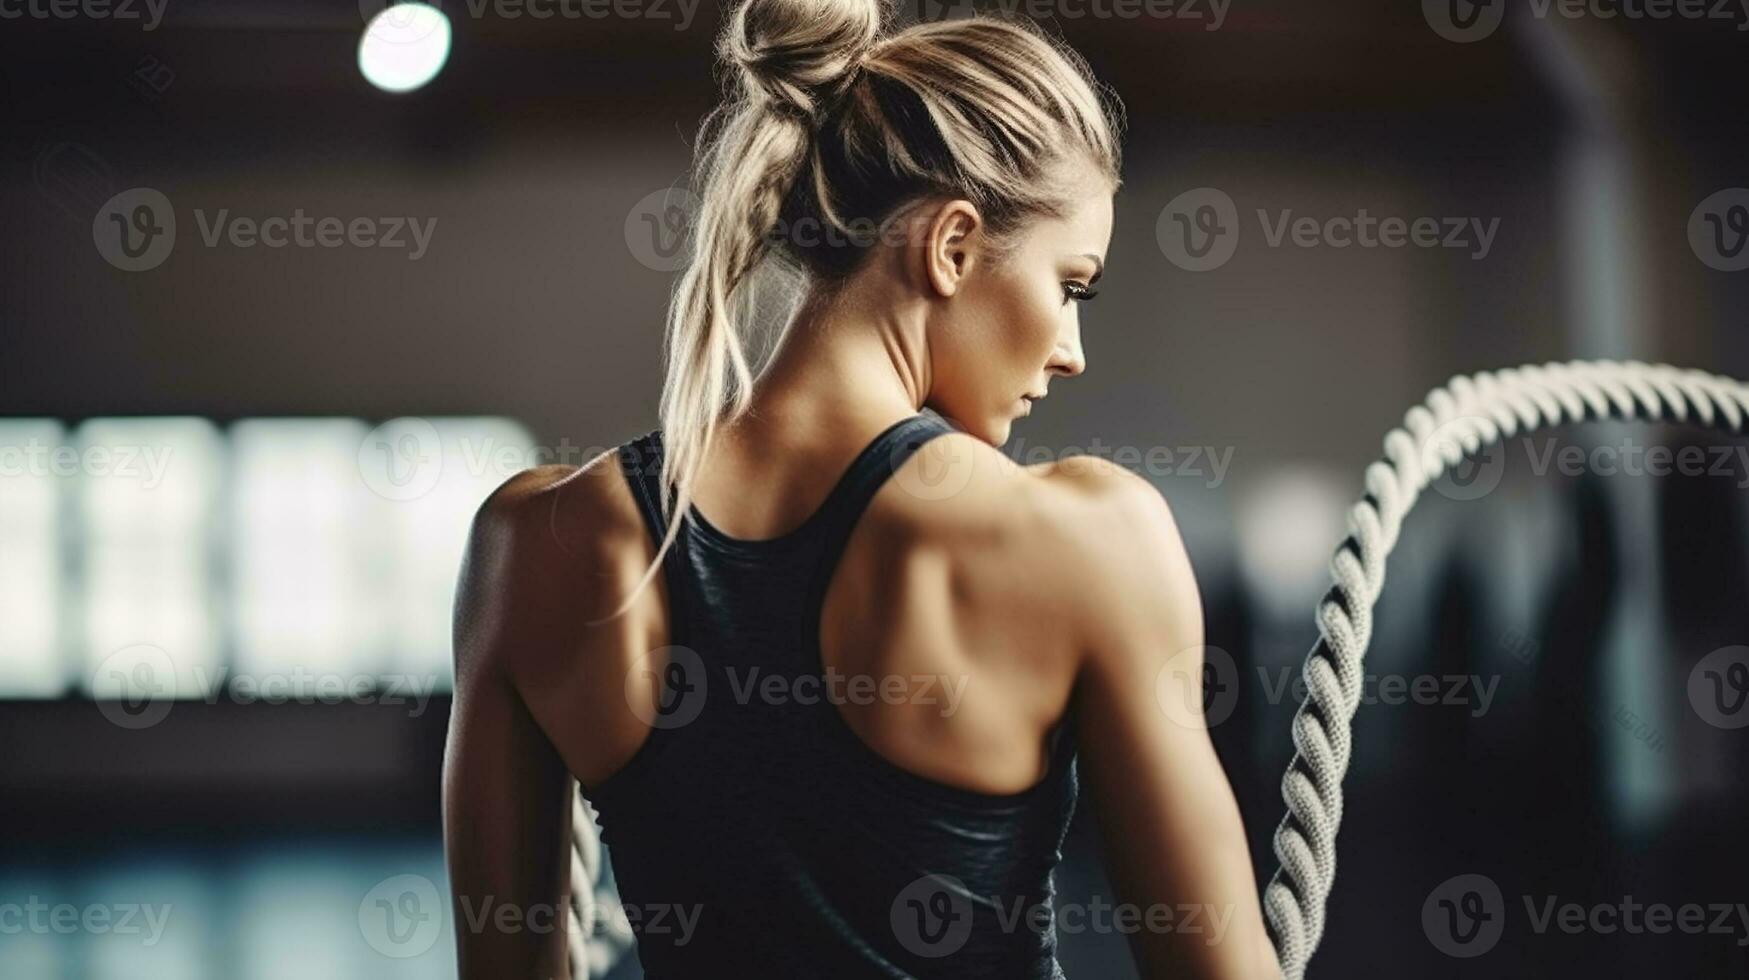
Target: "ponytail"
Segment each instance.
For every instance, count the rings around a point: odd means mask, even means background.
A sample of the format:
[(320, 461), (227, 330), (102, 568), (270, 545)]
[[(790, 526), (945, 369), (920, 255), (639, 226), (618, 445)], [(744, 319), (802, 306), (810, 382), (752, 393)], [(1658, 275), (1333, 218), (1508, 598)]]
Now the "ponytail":
[(697, 478), (719, 429), (746, 413), (754, 382), (748, 335), (756, 308), (749, 283), (776, 245), (773, 233), (780, 225), (830, 233), (805, 243), (797, 234), (774, 252), (817, 284), (836, 285), (853, 273), (872, 242), (852, 225), (890, 219), (908, 202), (942, 194), (963, 196), (979, 207), (994, 246), (1035, 216), (1055, 214), (1063, 203), (1055, 178), (1066, 163), (1088, 163), (1118, 186), (1121, 104), (1095, 82), (1080, 56), (1030, 23), (986, 17), (923, 23), (883, 36), (887, 0), (742, 0), (717, 40), (717, 58), (734, 76), (725, 100), (704, 122), (695, 169), (700, 203), (689, 238), (689, 261), (675, 288), (666, 323), (666, 373), (660, 408), (665, 534), (652, 564), (614, 615), (622, 614), (656, 574), (691, 510)]
[(666, 373), (661, 403), (663, 505), (667, 529), (654, 561), (615, 615), (625, 610), (656, 573), (690, 509), (697, 477), (719, 427), (743, 415), (752, 395), (753, 375), (747, 354), (747, 334), (754, 311), (748, 284), (766, 255), (785, 200), (808, 158), (818, 111), (832, 102), (853, 76), (861, 55), (880, 33), (881, 9), (876, 0), (749, 0), (737, 8), (718, 41), (718, 59), (738, 70), (737, 90), (707, 118), (695, 168), (700, 200), (690, 239), (690, 259), (675, 288), (666, 323)]

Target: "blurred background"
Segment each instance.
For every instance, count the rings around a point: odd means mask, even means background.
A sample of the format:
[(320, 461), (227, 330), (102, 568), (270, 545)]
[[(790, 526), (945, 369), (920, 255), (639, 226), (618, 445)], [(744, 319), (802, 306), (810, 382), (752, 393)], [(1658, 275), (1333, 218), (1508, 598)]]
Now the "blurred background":
[[(448, 712), (450, 599), (468, 518), (494, 485), (536, 462), (581, 462), (656, 425), (662, 317), (685, 221), (685, 177), (697, 124), (718, 97), (710, 48), (723, 8), (690, 0), (444, 0), (443, 16), (389, 10), (376, 0), (0, 0), (0, 746), (0, 976), (27, 978), (452, 978), (452, 924), (441, 916), (384, 924), (380, 910), (443, 880), (437, 783)], [(1008, 451), (1023, 463), (1099, 451), (1149, 476), (1172, 504), (1196, 564), (1209, 623), (1209, 717), (1266, 877), (1300, 663), (1363, 470), (1410, 405), (1455, 373), (1574, 357), (1640, 358), (1749, 378), (1749, 102), (1742, 93), (1749, 11), (1702, 5), (1240, 0), (1036, 0), (1017, 4), (1069, 40), (1128, 105), (1125, 177), (1102, 297), (1082, 314), (1089, 370), (1016, 430)], [(1749, 647), (1743, 443), (1686, 428), (1598, 424), (1510, 441), (1427, 492), (1406, 526), (1378, 609), (1329, 923), (1313, 976), (1746, 976)], [(1110, 901), (1085, 800), (1059, 880), (1062, 902)], [(1087, 929), (1061, 936), (1071, 978), (1132, 977), (1121, 934)], [(1726, 905), (1703, 929), (1634, 929), (1590, 909)], [(1504, 926), (1492, 938), (1442, 917), (1473, 893)], [(967, 16), (971, 5), (911, 0), (900, 18)], [(1550, 902), (1587, 909), (1577, 931), (1537, 919)]]

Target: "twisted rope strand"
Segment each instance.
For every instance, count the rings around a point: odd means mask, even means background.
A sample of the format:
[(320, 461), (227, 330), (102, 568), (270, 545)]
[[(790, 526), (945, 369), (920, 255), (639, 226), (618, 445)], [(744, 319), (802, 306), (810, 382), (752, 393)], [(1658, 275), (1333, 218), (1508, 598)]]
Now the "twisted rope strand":
[(567, 944), (571, 978), (585, 980), (604, 975), (631, 945), (632, 936), (612, 927), (612, 917), (605, 917), (610, 926), (598, 942), (591, 945), (591, 933), (597, 918), (596, 909), (603, 899), (617, 901), (615, 890), (602, 885), (603, 869), (602, 854), (593, 810), (573, 790), (572, 843), (569, 853), (569, 879), (571, 883), (571, 899), (568, 905)]
[(1364, 656), (1372, 633), (1372, 611), (1383, 585), (1386, 559), (1396, 542), (1403, 520), (1422, 492), (1448, 468), (1494, 442), (1549, 426), (1607, 419), (1686, 422), (1742, 434), (1749, 411), (1749, 384), (1704, 372), (1639, 362), (1570, 361), (1458, 376), (1432, 392), (1384, 440), (1385, 457), (1365, 470), (1366, 495), (1349, 510), (1347, 535), (1330, 562), (1334, 584), (1315, 612), (1320, 635), (1304, 663), (1307, 695), (1291, 720), (1295, 752), (1281, 784), (1288, 811), (1274, 833), (1274, 851), (1281, 864), (1264, 891), (1263, 903), (1268, 924), (1286, 980), (1301, 980), (1324, 932), (1326, 904), (1335, 876), (1336, 838), (1343, 807), (1342, 782), (1350, 761), (1353, 716), (1360, 702)]

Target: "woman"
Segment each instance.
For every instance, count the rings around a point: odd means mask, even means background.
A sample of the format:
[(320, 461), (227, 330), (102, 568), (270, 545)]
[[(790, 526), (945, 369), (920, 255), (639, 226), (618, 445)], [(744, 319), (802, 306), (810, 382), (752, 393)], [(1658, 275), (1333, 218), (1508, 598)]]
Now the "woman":
[[(565, 902), (572, 778), (596, 810), (649, 977), (1055, 978), (1051, 874), (1082, 781), (1091, 793), (1144, 976), (1254, 978), (1276, 975), (1237, 807), (1200, 719), (1202, 626), (1196, 585), (1167, 505), (1146, 481), (1098, 460), (1018, 468), (996, 449), (1053, 381), (1084, 372), (1077, 311), (1101, 276), (1119, 179), (1118, 116), (1077, 57), (1028, 26), (979, 17), (884, 31), (877, 0), (750, 0), (733, 13), (719, 46), (740, 87), (706, 125), (691, 260), (673, 298), (661, 428), (580, 468), (544, 467), (510, 479), (478, 514), (457, 603), (455, 705), (445, 770), (446, 829), (463, 978), (554, 977), (565, 973), (563, 929), (535, 929), (529, 912)], [(748, 295), (770, 257), (799, 273), (800, 292), (774, 352), (756, 373)]]

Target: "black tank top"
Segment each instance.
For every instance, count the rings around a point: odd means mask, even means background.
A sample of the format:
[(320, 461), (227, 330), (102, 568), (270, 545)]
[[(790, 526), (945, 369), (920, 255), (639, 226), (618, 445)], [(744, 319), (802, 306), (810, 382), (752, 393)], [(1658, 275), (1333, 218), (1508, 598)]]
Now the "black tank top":
[[(1059, 727), (1047, 777), (1023, 793), (996, 797), (952, 787), (902, 769), (866, 745), (844, 722), (839, 703), (932, 695), (948, 711), (948, 692), (910, 677), (881, 693), (880, 678), (857, 679), (824, 670), (818, 641), (822, 600), (849, 533), (875, 492), (918, 447), (953, 428), (937, 416), (921, 413), (892, 425), (861, 452), (817, 511), (794, 531), (774, 539), (747, 540), (726, 536), (694, 509), (664, 561), (671, 638), (662, 699), (646, 741), (622, 771), (583, 792), (595, 809), (645, 973), (650, 980), (923, 978), (1045, 980), (1063, 976), (1056, 961), (1053, 873), (1077, 795), (1071, 723)], [(651, 536), (659, 541), (666, 527), (659, 509), (661, 434), (654, 431), (619, 448), (620, 458)]]

